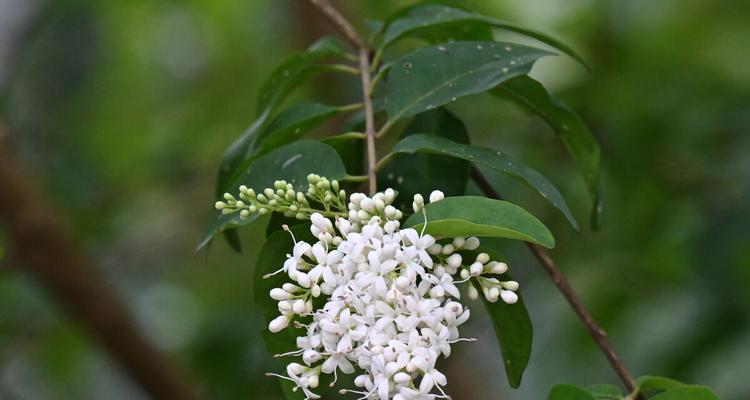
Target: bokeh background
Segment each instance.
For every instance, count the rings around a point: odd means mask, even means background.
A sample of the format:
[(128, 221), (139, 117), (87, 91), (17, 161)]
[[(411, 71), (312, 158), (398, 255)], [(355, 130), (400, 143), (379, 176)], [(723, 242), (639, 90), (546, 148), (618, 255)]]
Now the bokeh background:
[[(218, 239), (207, 254), (193, 252), (211, 208), (216, 168), (222, 151), (253, 119), (258, 85), (278, 62), (331, 30), (302, 0), (83, 1), (0, 0), (0, 121), (10, 127), (19, 156), (40, 178), (49, 201), (54, 203), (150, 340), (185, 366), (192, 380), (215, 399), (278, 399), (278, 385), (262, 373), (277, 368), (263, 346), (260, 333), (264, 327), (250, 292), (253, 263), (263, 236), (263, 223), (242, 230), (245, 252), (237, 254)], [(711, 386), (726, 400), (750, 399), (750, 71), (750, 2), (703, 0), (569, 0), (462, 1), (476, 10), (546, 31), (572, 44), (591, 64), (591, 73), (564, 56), (542, 60), (532, 73), (581, 113), (602, 143), (606, 210), (603, 230), (573, 232), (560, 215), (525, 190), (495, 175), (489, 175), (507, 197), (530, 208), (551, 227), (559, 242), (554, 255), (635, 375), (656, 374)], [(142, 399), (147, 395), (66, 315), (52, 298), (28, 276), (5, 269), (0, 270), (0, 399)], [(521, 389), (508, 390), (498, 350), (486, 320), (477, 312), (466, 332), (480, 341), (459, 345), (449, 364), (449, 391), (458, 399), (542, 399), (556, 382), (586, 384), (618, 381), (582, 326), (531, 255), (520, 245), (507, 250), (515, 276), (519, 279), (535, 326), (534, 352)], [(473, 140), (514, 154), (550, 177), (568, 198), (579, 219), (586, 220), (589, 204), (576, 170), (549, 127), (510, 104), (485, 96), (473, 96), (450, 107), (468, 123)], [(344, 11), (363, 31), (365, 18), (381, 19), (407, 1), (338, 1)], [(296, 95), (342, 104), (356, 98), (359, 87), (328, 79), (307, 86)]]

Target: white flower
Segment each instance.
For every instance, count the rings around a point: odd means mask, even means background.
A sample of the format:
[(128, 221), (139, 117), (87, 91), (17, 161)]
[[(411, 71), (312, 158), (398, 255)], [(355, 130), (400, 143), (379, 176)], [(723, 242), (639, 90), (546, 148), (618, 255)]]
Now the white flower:
[[(491, 260), (488, 254), (480, 252), (472, 263), (463, 252), (476, 250), (481, 245), (476, 237), (445, 239), (438, 244), (433, 236), (400, 227), (401, 212), (392, 205), (396, 192), (389, 189), (371, 197), (358, 193), (351, 194), (349, 204), (340, 203), (340, 212), (333, 223), (322, 211), (309, 213), (310, 231), (317, 240), (314, 244), (296, 240), (292, 253), (277, 272), (286, 272), (292, 281), (270, 291), (270, 297), (277, 301), (280, 315), (269, 323), (269, 330), (274, 333), (283, 330), (292, 322), (298, 327), (305, 327), (305, 334), (296, 339), (297, 349), (279, 356), (300, 356), (305, 365), (294, 363), (288, 365), (287, 376), (273, 375), (291, 381), (310, 399), (320, 398), (310, 390), (318, 386), (319, 374), (359, 373), (354, 382), (362, 391), (345, 389), (369, 400), (380, 399), (419, 400), (447, 398), (442, 388), (448, 381), (436, 367), (437, 358), (450, 356), (452, 345), (461, 340), (458, 329), (470, 316), (469, 310), (456, 300), (461, 299), (457, 284), (473, 280), (491, 302), (500, 299), (509, 304), (517, 302), (518, 283), (495, 278), (506, 272), (507, 264)], [(424, 197), (415, 194), (413, 204), (416, 213), (424, 210)], [(444, 196), (441, 191), (433, 191), (428, 198), (431, 203), (442, 200)], [(325, 191), (325, 178), (313, 177), (315, 188)], [(287, 199), (303, 204), (305, 200), (290, 189)], [(225, 209), (237, 210), (239, 201), (228, 198)], [(247, 188), (240, 196), (244, 199), (258, 201)], [(469, 297), (479, 294), (472, 284), (468, 285)], [(277, 184), (279, 191), (289, 186), (284, 182)], [(319, 301), (322, 307), (313, 309)], [(345, 192), (338, 197), (345, 199)]]

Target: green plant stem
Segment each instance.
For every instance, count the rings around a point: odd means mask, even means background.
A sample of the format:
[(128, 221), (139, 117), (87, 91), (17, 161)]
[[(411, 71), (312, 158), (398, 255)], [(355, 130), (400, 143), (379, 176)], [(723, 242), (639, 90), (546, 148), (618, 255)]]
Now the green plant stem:
[(338, 71), (346, 73), (353, 75), (359, 75), (359, 69), (348, 65), (342, 64), (331, 64), (326, 66), (329, 68), (334, 71)]

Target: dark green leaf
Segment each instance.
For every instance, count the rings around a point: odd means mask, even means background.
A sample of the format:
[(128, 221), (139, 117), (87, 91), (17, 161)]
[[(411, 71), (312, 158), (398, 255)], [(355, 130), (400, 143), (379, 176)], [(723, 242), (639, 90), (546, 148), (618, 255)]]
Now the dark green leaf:
[(593, 396), (583, 389), (577, 386), (569, 384), (560, 384), (553, 387), (548, 396), (548, 400), (596, 400)]
[(326, 36), (310, 46), (306, 52), (296, 54), (289, 57), (274, 70), (262, 85), (258, 99), (257, 108), (259, 114), (263, 114), (266, 110), (275, 108), (291, 91), (314, 75), (327, 69), (326, 65), (321, 63), (322, 60), (333, 57), (342, 57), (345, 53), (343, 46), (339, 40)]
[(248, 158), (250, 149), (256, 142), (257, 137), (262, 133), (271, 116), (284, 98), (300, 84), (315, 74), (329, 68), (320, 62), (329, 57), (343, 57), (345, 53), (339, 40), (328, 37), (324, 37), (309, 47), (307, 51), (290, 57), (274, 70), (262, 86), (257, 106), (258, 116), (254, 122), (224, 152), (220, 164), (216, 188), (216, 195), (219, 196), (227, 190), (227, 184), (235, 178), (238, 170), (243, 167)]
[[(412, 36), (423, 37), (427, 34), (436, 36), (441, 30), (445, 31), (445, 36), (450, 37), (461, 32), (460, 28), (471, 30), (477, 29), (477, 25), (484, 25), (518, 33), (537, 40), (553, 47), (565, 53), (585, 65), (583, 59), (572, 49), (560, 41), (545, 34), (522, 27), (503, 20), (477, 14), (467, 10), (455, 7), (436, 4), (420, 4), (400, 11), (388, 19), (382, 33), (381, 46), (387, 46), (405, 37)], [(461, 37), (454, 37), (455, 40), (465, 40)]]
[[(426, 205), (427, 221), (426, 232), (436, 236), (454, 237), (459, 236), (484, 236), (515, 239), (536, 243), (548, 248), (554, 247), (554, 238), (548, 229), (535, 217), (520, 207), (508, 202), (481, 197), (469, 196), (449, 197), (437, 202)], [(409, 217), (403, 226), (420, 230), (425, 221), (422, 213), (416, 213)]]
[(679, 381), (670, 378), (655, 376), (641, 376), (636, 381), (636, 389), (640, 391), (663, 390), (671, 389), (682, 386), (685, 386), (685, 384)]
[(527, 76), (520, 76), (503, 83), (492, 92), (512, 100), (539, 115), (547, 122), (562, 139), (579, 168), (586, 184), (593, 203), (591, 221), (592, 227), (599, 228), (603, 204), (601, 193), (600, 172), (600, 149), (596, 140), (586, 125), (576, 113), (550, 95), (541, 83)]
[[(434, 154), (442, 154), (470, 161), (477, 165), (491, 168), (513, 176), (521, 180), (534, 189), (554, 206), (563, 213), (574, 228), (578, 230), (578, 224), (563, 197), (550, 181), (536, 171), (503, 153), (492, 149), (458, 143), (437, 136), (422, 134), (417, 134), (405, 138), (395, 145), (391, 154), (424, 152)], [(434, 175), (434, 171), (430, 170), (426, 172)]]
[(584, 389), (598, 400), (619, 400), (623, 399), (623, 395), (621, 389), (615, 385), (607, 384), (595, 384), (584, 387)]
[(270, 114), (270, 109), (268, 109), (257, 118), (250, 127), (247, 128), (240, 137), (235, 140), (225, 151), (221, 160), (217, 179), (216, 190), (216, 196), (219, 197), (228, 189), (228, 185), (234, 178), (237, 172), (243, 164), (247, 156), (248, 151), (259, 134), (262, 130)]
[(322, 141), (334, 148), (341, 158), (347, 170), (354, 174), (364, 174), (364, 158), (365, 142), (361, 133), (351, 132), (346, 134), (328, 137)]
[(502, 42), (478, 41), (474, 42), (457, 42), (418, 49), (402, 57), (391, 66), (385, 88), (384, 101), (386, 110), (391, 122), (441, 106), (464, 96), (488, 90), (509, 79), (527, 73), (536, 60), (551, 53), (535, 48)]
[(702, 386), (687, 385), (667, 390), (650, 398), (650, 400), (719, 400), (719, 397), (709, 389)]
[(298, 139), (307, 132), (327, 119), (332, 117), (347, 109), (344, 107), (339, 107), (315, 103), (300, 103), (289, 107), (274, 118), (257, 138), (252, 147), (251, 156), (261, 155), (286, 144)]
[[(516, 388), (520, 386), (521, 380), (530, 358), (533, 338), (533, 328), (531, 320), (522, 298), (519, 292), (519, 299), (517, 303), (511, 305), (500, 301), (494, 303), (487, 301), (485, 296), (479, 295), (487, 310), (497, 338), (502, 355), (507, 378), (511, 387)], [(504, 259), (493, 249), (482, 246), (479, 251), (488, 253), (494, 261)], [(476, 280), (472, 280), (472, 283), (481, 294), (481, 288)], [(501, 280), (512, 280), (510, 276), (506, 274), (501, 276)]]
[[(466, 161), (435, 154), (417, 154), (413, 155), (396, 157), (385, 165), (378, 173), (379, 191), (389, 187), (397, 188), (399, 194), (396, 205), (403, 210), (409, 210), (414, 193), (427, 194), (436, 189), (443, 191), (446, 196), (457, 196), (465, 194), (469, 173), (470, 164)], [(428, 133), (439, 139), (450, 140), (461, 143), (469, 143), (469, 135), (463, 123), (447, 110), (441, 108), (420, 114), (414, 118), (404, 130), (402, 136), (410, 139), (412, 134), (421, 133)]]
[[(297, 190), (304, 190), (307, 186), (307, 175), (314, 173), (332, 179), (345, 179), (347, 175), (344, 165), (335, 150), (330, 146), (315, 140), (301, 140), (282, 147), (260, 157), (241, 175), (228, 185), (231, 191), (237, 191), (239, 186), (243, 184), (256, 190), (272, 187), (274, 181), (283, 179), (290, 183), (294, 184)], [(217, 232), (255, 221), (252, 216), (241, 222), (238, 216), (230, 215), (225, 216), (216, 210), (198, 247), (199, 249), (206, 245)]]

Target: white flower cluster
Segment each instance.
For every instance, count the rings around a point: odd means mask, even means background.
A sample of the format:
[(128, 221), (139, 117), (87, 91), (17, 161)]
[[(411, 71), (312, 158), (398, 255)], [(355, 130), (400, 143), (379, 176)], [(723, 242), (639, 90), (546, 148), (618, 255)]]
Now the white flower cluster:
[[(291, 281), (271, 290), (270, 296), (278, 302), (279, 316), (270, 322), (269, 331), (278, 332), (293, 324), (307, 333), (297, 338), (297, 350), (278, 356), (301, 356), (302, 363), (293, 362), (287, 365), (287, 376), (268, 374), (292, 381), (310, 399), (321, 398), (311, 390), (319, 387), (321, 374), (332, 374), (336, 383), (338, 370), (348, 375), (360, 370), (353, 383), (361, 389), (340, 391), (360, 394), (362, 399), (424, 400), (448, 397), (441, 388), (448, 383), (445, 376), (435, 368), (439, 356), (449, 357), (452, 343), (468, 339), (460, 338), (458, 328), (469, 318), (469, 310), (459, 302), (460, 294), (457, 284), (475, 280), (488, 301), (502, 300), (510, 304), (517, 302), (518, 283), (485, 276), (503, 274), (508, 268), (505, 263), (490, 260), (488, 253), (475, 253), (480, 244), (476, 237), (442, 238), (439, 244), (431, 235), (400, 227), (401, 212), (392, 206), (396, 193), (389, 189), (371, 197), (358, 193), (352, 194), (346, 210), (321, 203), (334, 221), (323, 215), (324, 210), (310, 214), (310, 230), (318, 242), (295, 241), (292, 252), (277, 273), (286, 273)], [(286, 182), (278, 182), (275, 186), (280, 195), (308, 209), (311, 203), (301, 201), (296, 193), (286, 193)], [(416, 194), (413, 204), (414, 212), (423, 212), (424, 198)], [(311, 176), (311, 186), (331, 186), (324, 178)], [(222, 209), (244, 210), (248, 206), (232, 204), (222, 204)], [(437, 190), (429, 196), (430, 202), (440, 201), (444, 195)], [(468, 284), (470, 297), (478, 297), (478, 290)], [(245, 197), (257, 205), (257, 196), (250, 196), (244, 189)], [(281, 211), (288, 212), (291, 202), (285, 202)], [(268, 206), (268, 196), (260, 201)]]

